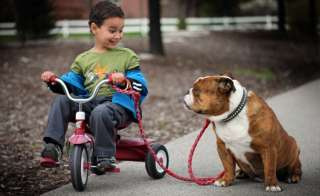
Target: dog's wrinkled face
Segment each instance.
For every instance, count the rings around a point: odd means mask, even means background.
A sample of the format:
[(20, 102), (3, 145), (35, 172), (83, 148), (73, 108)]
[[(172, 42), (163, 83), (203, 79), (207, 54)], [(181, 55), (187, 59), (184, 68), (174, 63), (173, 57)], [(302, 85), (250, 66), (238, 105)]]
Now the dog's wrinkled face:
[(226, 76), (208, 76), (206, 77), (201, 77), (197, 79), (194, 83), (192, 88), (190, 89), (188, 94), (184, 98), (184, 102), (187, 108), (199, 114), (218, 116), (229, 110), (229, 99), (231, 92), (235, 90), (233, 82), (231, 78)]

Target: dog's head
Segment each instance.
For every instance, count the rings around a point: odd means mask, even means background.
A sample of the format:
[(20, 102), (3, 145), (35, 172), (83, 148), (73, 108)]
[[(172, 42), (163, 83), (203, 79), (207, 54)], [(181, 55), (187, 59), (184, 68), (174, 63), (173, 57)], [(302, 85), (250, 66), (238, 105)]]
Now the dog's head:
[(227, 75), (221, 75), (217, 76), (208, 76), (199, 78), (194, 82), (193, 86), (185, 96), (184, 99), (185, 106), (189, 109), (199, 114), (210, 116), (217, 116), (222, 114), (229, 110), (229, 102), (231, 94), (235, 91), (235, 87), (233, 79)]

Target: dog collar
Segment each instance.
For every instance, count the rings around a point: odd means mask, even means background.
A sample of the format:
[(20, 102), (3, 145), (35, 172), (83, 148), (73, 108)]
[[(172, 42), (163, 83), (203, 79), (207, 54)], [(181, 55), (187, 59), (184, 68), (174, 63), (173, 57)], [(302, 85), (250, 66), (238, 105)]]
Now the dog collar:
[(224, 119), (222, 121), (226, 123), (227, 122), (231, 121), (233, 119), (241, 112), (245, 105), (247, 101), (247, 91), (244, 87), (243, 90), (243, 94), (240, 102), (236, 109)]

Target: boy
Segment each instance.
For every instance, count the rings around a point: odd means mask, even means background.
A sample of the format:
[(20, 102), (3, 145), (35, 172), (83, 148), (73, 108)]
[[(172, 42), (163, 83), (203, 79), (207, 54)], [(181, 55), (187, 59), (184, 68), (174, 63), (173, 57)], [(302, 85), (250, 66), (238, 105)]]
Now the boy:
[[(90, 13), (89, 20), (89, 24), (90, 30), (94, 37), (95, 43), (93, 48), (78, 55), (71, 66), (71, 70), (60, 78), (65, 81), (72, 93), (81, 96), (86, 96), (91, 93), (98, 82), (105, 78), (106, 74), (112, 74), (113, 83), (123, 87), (131, 86), (135, 90), (139, 92), (143, 98), (147, 95), (147, 91), (146, 81), (139, 67), (139, 61), (137, 55), (132, 51), (126, 48), (118, 48), (117, 45), (123, 37), (124, 18), (124, 14), (120, 7), (108, 1), (101, 1), (94, 6)], [(127, 95), (115, 92), (110, 85), (104, 84), (101, 88), (96, 98), (92, 101), (83, 105), (83, 109), (89, 119), (86, 119), (95, 138), (94, 155), (96, 158), (96, 166), (100, 173), (109, 168), (115, 168), (115, 145), (114, 140), (116, 135), (115, 130), (126, 125), (131, 122), (136, 120), (134, 105), (133, 100)], [(77, 110), (77, 104), (71, 101), (64, 95), (60, 95), (55, 98), (49, 113), (47, 130), (45, 130), (44, 137), (45, 147), (41, 154), (42, 158), (48, 158), (58, 163), (62, 153), (68, 122), (73, 122), (75, 118), (75, 113)], [(58, 84), (50, 84), (49, 79), (56, 74), (50, 71), (46, 71), (41, 75), (41, 79), (46, 82), (51, 90), (57, 93), (64, 93)]]

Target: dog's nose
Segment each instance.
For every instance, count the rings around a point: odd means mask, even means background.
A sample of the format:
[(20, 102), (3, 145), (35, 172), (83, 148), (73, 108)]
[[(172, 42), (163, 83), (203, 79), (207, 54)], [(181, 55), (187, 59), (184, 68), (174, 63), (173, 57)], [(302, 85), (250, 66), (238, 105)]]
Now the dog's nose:
[(186, 93), (186, 95), (190, 94), (191, 90), (190, 88)]

